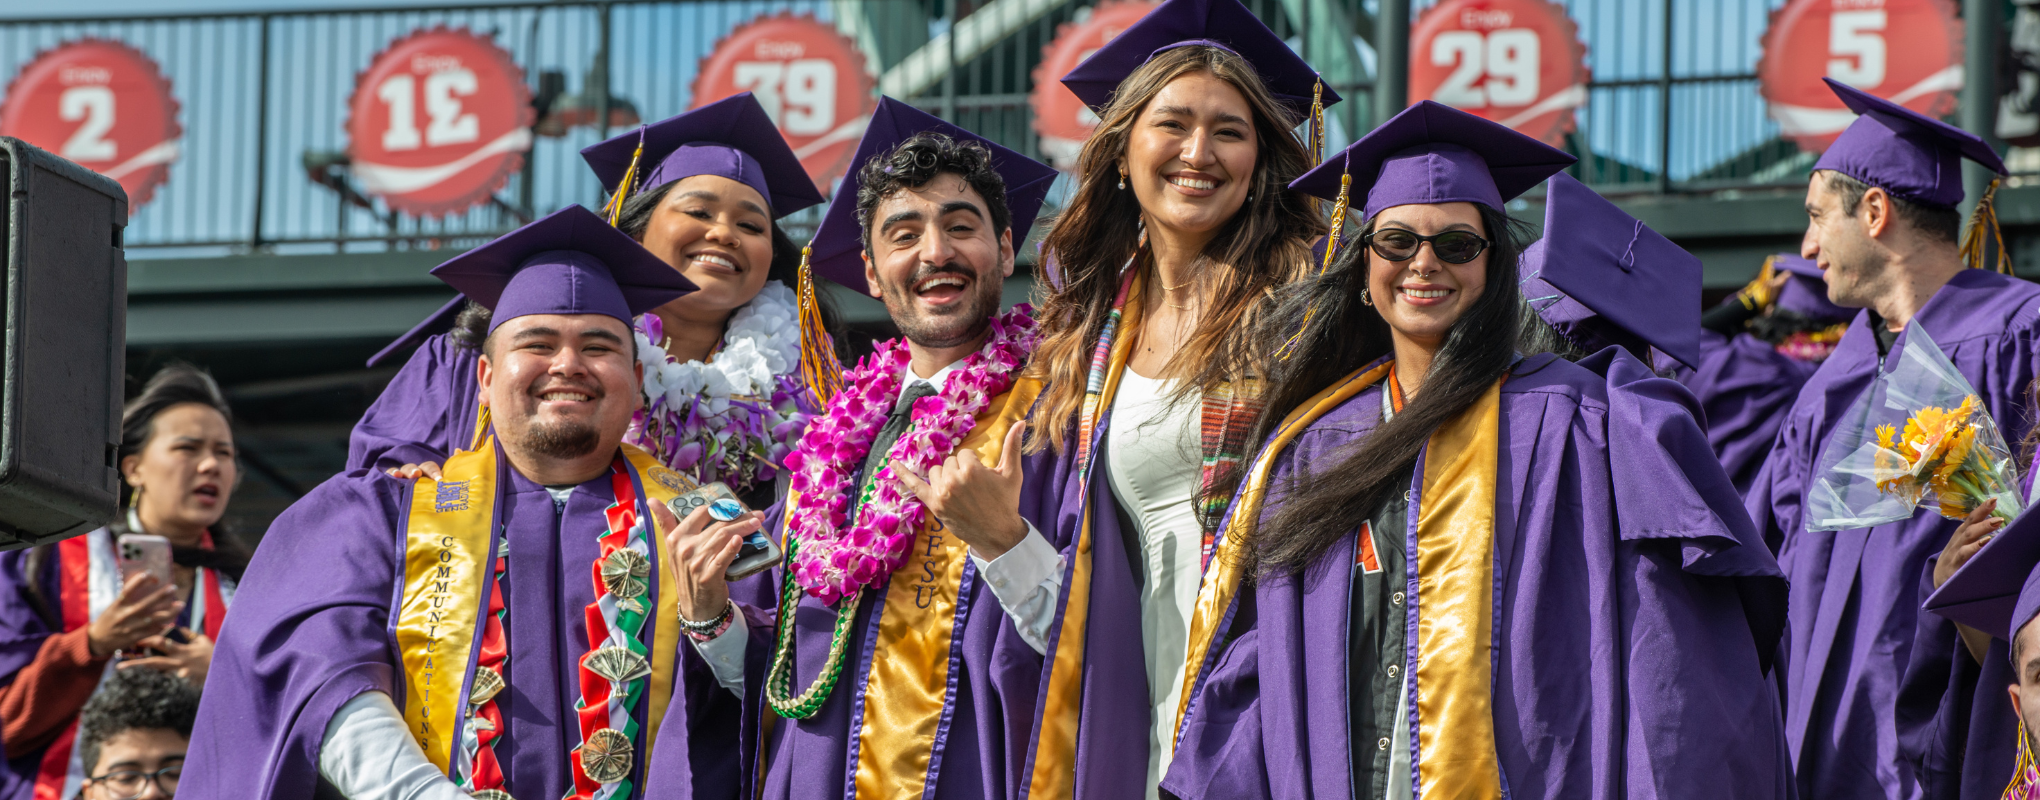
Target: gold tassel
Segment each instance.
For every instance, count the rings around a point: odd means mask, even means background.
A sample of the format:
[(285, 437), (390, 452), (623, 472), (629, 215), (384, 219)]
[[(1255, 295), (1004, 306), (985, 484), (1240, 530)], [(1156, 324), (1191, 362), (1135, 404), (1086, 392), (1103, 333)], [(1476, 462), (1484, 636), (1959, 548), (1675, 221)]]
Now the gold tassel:
[(2035, 759), (2029, 743), (2029, 738), (2025, 722), (2021, 720), (2017, 728), (2018, 742), (2018, 752), (2012, 779), (2002, 796), (2008, 800), (2027, 796), (2022, 792), (2029, 771), (2034, 767)]
[(644, 141), (646, 126), (640, 125), (639, 140), (627, 169), (603, 211), (608, 222), (613, 227), (618, 225), (625, 200), (632, 193), (644, 147)]
[(843, 387), (842, 376), (844, 368), (836, 356), (831, 338), (825, 328), (816, 292), (815, 280), (809, 263), (812, 247), (803, 247), (798, 278), (799, 325), (801, 336), (800, 365), (803, 379), (816, 405), (825, 407)]
[[(1341, 240), (1341, 235), (1349, 207), (1352, 175), (1348, 172), (1341, 175), (1341, 187), (1335, 202), (1327, 234), (1326, 253), (1315, 275), (1321, 276), (1335, 259)], [(1306, 314), (1298, 329), (1277, 351), (1277, 357), (1287, 361), (1293, 354), (1314, 316), (1317, 305), (1314, 303), (1306, 309)]]
[(1322, 97), (1323, 84), (1320, 77), (1314, 84), (1311, 112), (1311, 123), (1310, 144), (1313, 168), (1322, 162), (1325, 133), (1325, 121)]
[(1968, 219), (1960, 255), (1969, 268), (1985, 268), (1987, 264), (2001, 274), (2012, 275), (2011, 264), (1995, 211), (1994, 196), (2000, 185), (2000, 179), (1993, 179)]

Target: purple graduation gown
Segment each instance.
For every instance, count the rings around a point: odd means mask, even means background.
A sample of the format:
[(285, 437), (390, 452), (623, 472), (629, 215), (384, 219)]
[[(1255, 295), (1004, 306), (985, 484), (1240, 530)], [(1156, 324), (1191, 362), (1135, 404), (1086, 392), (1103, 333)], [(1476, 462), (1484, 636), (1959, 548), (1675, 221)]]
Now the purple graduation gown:
[[(1493, 701), (1499, 761), (1508, 796), (1518, 798), (1787, 797), (1790, 779), (1779, 709), (1762, 661), (1784, 626), (1780, 572), (1741, 512), (1733, 488), (1709, 455), (1692, 396), (1675, 382), (1656, 377), (1623, 350), (1608, 349), (1577, 364), (1540, 354), (1521, 362), (1501, 390)], [(1242, 591), (1233, 613), (1252, 602), (1255, 622), (1214, 657), (1190, 708), (1164, 788), (1183, 798), (1346, 798), (1360, 796), (1352, 785), (1347, 627), (1355, 543), (1349, 537), (1301, 575), (1269, 579)], [(1310, 425), (1276, 461), (1271, 486), (1338, 459), (1379, 423), (1381, 387), (1371, 387)], [(1268, 523), (1282, 499), (1271, 494), (1261, 516)]]
[[(401, 575), (411, 484), (361, 469), (329, 480), (285, 511), (261, 543), (241, 585), (234, 612), (221, 629), (179, 793), (198, 798), (290, 799), (311, 797), (318, 780), (318, 754), (326, 726), (340, 706), (363, 692), (382, 691), (401, 701), (404, 679), (393, 638), (391, 607)], [(572, 787), (567, 754), (579, 742), (577, 660), (588, 648), (584, 607), (595, 599), (590, 570), (613, 498), (608, 474), (575, 488), (559, 515), (549, 493), (505, 465), (498, 516), (509, 545), (505, 585), (508, 687), (497, 699), (508, 726), (495, 751), (513, 796), (559, 798)], [(648, 760), (653, 785), (683, 766), (661, 764), (661, 749)], [(653, 616), (639, 635), (650, 646), (662, 621)], [(642, 760), (646, 752), (641, 733), (635, 754)], [(656, 582), (648, 605), (656, 608)], [(631, 797), (645, 795), (640, 781)]]
[(1757, 337), (1743, 332), (1731, 338), (1704, 328), (1700, 333), (1700, 363), (1697, 370), (1681, 370), (1679, 378), (1698, 398), (1709, 442), (1738, 492), (1746, 495), (1770, 452), (1787, 410), (1797, 397), (1800, 388), (1820, 365), (1787, 356)]
[[(1931, 709), (1941, 698), (1908, 694), (1901, 709), (1901, 677), (1908, 671), (1962, 678), (1947, 662), (1958, 654), (1952, 623), (1918, 611), (1925, 598), (1924, 573), (1959, 523), (1923, 509), (1908, 520), (1848, 531), (1808, 532), (1804, 515), (1804, 494), (1822, 450), (1842, 414), (1869, 385), (1880, 360), (1867, 312), (1859, 313), (1835, 351), (1806, 383), (1784, 422), (1774, 449), (1748, 494), (1747, 505), (1760, 533), (1776, 547), (1790, 585), (1790, 628), (1780, 663), (1786, 698), (1787, 731), (1802, 796), (1810, 799), (1918, 796), (1920, 775), (1922, 725), (1967, 726), (1954, 719), (1936, 721)], [(2040, 370), (2040, 351), (2035, 340), (2040, 286), (1988, 270), (1960, 271), (1919, 310), (1912, 323), (1925, 326), (1958, 370), (1973, 384), (2009, 442), (2019, 441), (2031, 424), (2025, 393)], [(1925, 767), (1945, 774), (1963, 767), (1943, 762)], [(1986, 705), (1996, 690), (1974, 692)], [(1893, 352), (1906, 346), (1903, 332), (1893, 344)]]
[[(742, 764), (742, 790), (728, 795), (778, 800), (834, 800), (854, 795), (855, 746), (865, 701), (884, 589), (863, 598), (847, 644), (843, 673), (819, 712), (805, 721), (775, 716), (761, 693), (770, 664), (773, 628), (783, 571), (777, 568), (731, 586), (732, 594), (750, 621), (741, 728), (690, 725), (690, 748), (708, 748), (690, 761), (714, 760), (727, 753), (733, 732), (741, 735), (741, 758), (728, 758), (730, 765)], [(974, 563), (964, 563), (959, 593), (960, 623), (953, 634), (950, 677), (953, 694), (931, 755), (929, 791), (939, 798), (1011, 798), (1018, 794), (1043, 671), (1043, 657), (1021, 638), (998, 599), (979, 577)], [(837, 612), (803, 593), (798, 604), (792, 670), (796, 690), (811, 685), (825, 661)], [(689, 688), (687, 714), (728, 719), (734, 695), (722, 688), (692, 646), (683, 646), (683, 681)], [(1038, 523), (1058, 484), (1037, 478), (1049, 458), (1035, 455), (1026, 459), (1020, 513)], [(783, 508), (777, 505), (767, 513), (767, 528), (783, 540)], [(760, 739), (766, 772), (761, 794), (757, 789)], [(1066, 548), (1050, 528), (1040, 528), (1054, 546)], [(759, 725), (769, 718), (769, 732)]]
[(354, 428), (350, 436), (346, 469), (374, 468), (379, 470), (428, 460), (442, 463), (450, 453), (467, 448), (473, 439), (479, 399), (477, 376), (478, 350), (460, 346), (448, 333), (430, 336), (415, 351)]

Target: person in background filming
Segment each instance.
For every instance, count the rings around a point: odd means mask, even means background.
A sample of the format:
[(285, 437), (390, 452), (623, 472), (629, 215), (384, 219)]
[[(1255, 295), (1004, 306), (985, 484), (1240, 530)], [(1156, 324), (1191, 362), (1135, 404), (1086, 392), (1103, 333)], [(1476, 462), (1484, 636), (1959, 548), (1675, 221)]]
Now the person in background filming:
[[(238, 479), (230, 409), (210, 376), (189, 365), (172, 365), (157, 373), (124, 409), (118, 462), (127, 498), (124, 515), (106, 527), (58, 543), (0, 555), (0, 671), (0, 743), (7, 755), (5, 770), (23, 782), (15, 797), (72, 797), (89, 776), (76, 740), (78, 714), (113, 670), (155, 669), (203, 686), (218, 632), (248, 555), (217, 527)], [(119, 537), (133, 533), (168, 538), (172, 552), (171, 585), (139, 569), (123, 575), (116, 553)]]
[(175, 795), (198, 710), (199, 688), (165, 673), (149, 670), (124, 670), (111, 677), (80, 713), (78, 742), (89, 777), (76, 796), (80, 800), (157, 800)]

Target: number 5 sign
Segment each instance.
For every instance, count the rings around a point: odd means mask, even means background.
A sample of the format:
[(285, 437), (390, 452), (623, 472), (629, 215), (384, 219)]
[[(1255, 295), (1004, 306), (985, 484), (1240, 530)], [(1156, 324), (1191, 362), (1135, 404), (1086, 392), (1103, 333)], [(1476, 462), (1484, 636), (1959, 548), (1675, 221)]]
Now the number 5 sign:
[(852, 43), (829, 26), (805, 15), (779, 14), (759, 17), (737, 27), (703, 60), (693, 86), (693, 109), (744, 91), (752, 91), (815, 182), (826, 189), (843, 171), (876, 105), (874, 80), (867, 71), (865, 59)]
[(7, 88), (5, 103), (0, 105), (0, 135), (17, 137), (118, 181), (128, 195), (131, 211), (149, 202), (156, 188), (166, 181), (169, 167), (178, 157), (181, 129), (176, 119), (180, 107), (154, 61), (124, 43), (99, 39), (80, 39), (48, 50), (26, 65)]
[(508, 54), (484, 36), (442, 27), (419, 31), (398, 40), (371, 60), (370, 67), (358, 76), (347, 125), (353, 172), (368, 193), (382, 198), (392, 209), (420, 216), (459, 213), (486, 200), (522, 167), (522, 154), (531, 147), (533, 113), (524, 76)]
[(1821, 152), (1856, 118), (1820, 79), (1825, 76), (1937, 118), (1953, 112), (1962, 82), (1962, 27), (1952, 0), (1793, 0), (1773, 13), (1758, 67), (1761, 92), (1783, 133), (1809, 152)]
[(1411, 38), (1410, 99), (1430, 99), (1500, 123), (1558, 147), (1564, 145), (1564, 136), (1575, 128), (1573, 109), (1586, 103), (1589, 74), (1584, 62), (1585, 49), (1563, 8), (1546, 0), (1444, 0), (1423, 13), (1413, 28)]

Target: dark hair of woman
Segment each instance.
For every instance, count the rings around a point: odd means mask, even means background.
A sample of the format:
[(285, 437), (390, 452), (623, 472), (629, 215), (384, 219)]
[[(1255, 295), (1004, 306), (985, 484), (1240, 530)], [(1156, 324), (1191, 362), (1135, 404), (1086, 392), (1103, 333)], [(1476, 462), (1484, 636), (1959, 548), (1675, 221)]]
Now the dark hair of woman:
[[(675, 179), (648, 190), (642, 190), (626, 200), (618, 220), (617, 229), (642, 242), (657, 207), (680, 180)], [(773, 256), (768, 269), (768, 279), (779, 281), (794, 289), (798, 280), (801, 247), (797, 246), (775, 220), (770, 229)], [(463, 308), (449, 333), (457, 344), (470, 349), (479, 349), (486, 338), (490, 320), (490, 310), (470, 300)], [(838, 331), (838, 313), (825, 292), (816, 292), (826, 330)]]
[[(1518, 265), (1524, 239), (1520, 224), (1495, 209), (1478, 206), (1484, 235), (1491, 239), (1483, 291), (1451, 328), (1418, 391), (1394, 417), (1373, 430), (1336, 463), (1325, 465), (1278, 489), (1284, 500), (1274, 517), (1256, 528), (1252, 547), (1240, 550), (1265, 574), (1294, 574), (1307, 568), (1397, 492), (1406, 490), (1420, 451), (1438, 426), (1472, 406), (1512, 366), (1525, 308), (1517, 289)], [(1273, 353), (1301, 329), (1291, 357), (1266, 361), (1270, 387), (1251, 441), (1264, 444), (1287, 415), (1336, 380), (1394, 352), (1389, 326), (1375, 309), (1360, 302), (1373, 253), (1354, 239), (1325, 273), (1278, 291), (1275, 308), (1255, 326), (1259, 352)]]
[[(169, 409), (186, 404), (202, 405), (218, 412), (231, 425), (233, 418), (231, 409), (217, 385), (207, 373), (189, 364), (173, 362), (159, 370), (123, 408), (120, 442), (115, 463), (143, 452), (152, 437), (155, 418)], [(223, 521), (212, 526), (213, 550), (173, 545), (173, 562), (183, 566), (211, 568), (240, 580), (252, 554), (226, 527)], [(24, 575), (41, 576), (55, 549), (55, 545), (42, 545), (34, 549), (25, 560)], [(42, 593), (41, 580), (30, 579), (26, 582), (31, 602), (46, 621), (52, 618), (55, 606)], [(119, 514), (107, 527), (115, 536), (130, 532), (126, 517)], [(121, 505), (124, 509), (132, 501), (132, 489), (122, 480)]]
[(1136, 252), (1143, 212), (1134, 193), (1118, 188), (1117, 166), (1126, 156), (1134, 124), (1153, 98), (1180, 76), (1202, 72), (1226, 81), (1244, 96), (1252, 110), (1258, 152), (1249, 185), (1249, 199), (1208, 244), (1195, 278), (1206, 304), (1196, 329), (1172, 358), (1168, 370), (1179, 375), (1180, 365), (1191, 365), (1182, 392), (1199, 392), (1245, 377), (1257, 359), (1247, 335), (1254, 311), (1271, 291), (1295, 279), (1310, 262), (1309, 242), (1327, 230), (1315, 199), (1285, 187), (1312, 166), (1310, 153), (1292, 132), (1299, 120), (1272, 96), (1249, 61), (1230, 51), (1205, 44), (1165, 50), (1122, 81), (1078, 159), (1079, 185), (1042, 244), (1059, 266), (1061, 284), (1049, 290), (1039, 312), (1044, 336), (1027, 370), (1044, 384), (1027, 450), (1065, 449), (1085, 391), (1091, 353), (1102, 332), (1118, 291), (1120, 267)]

